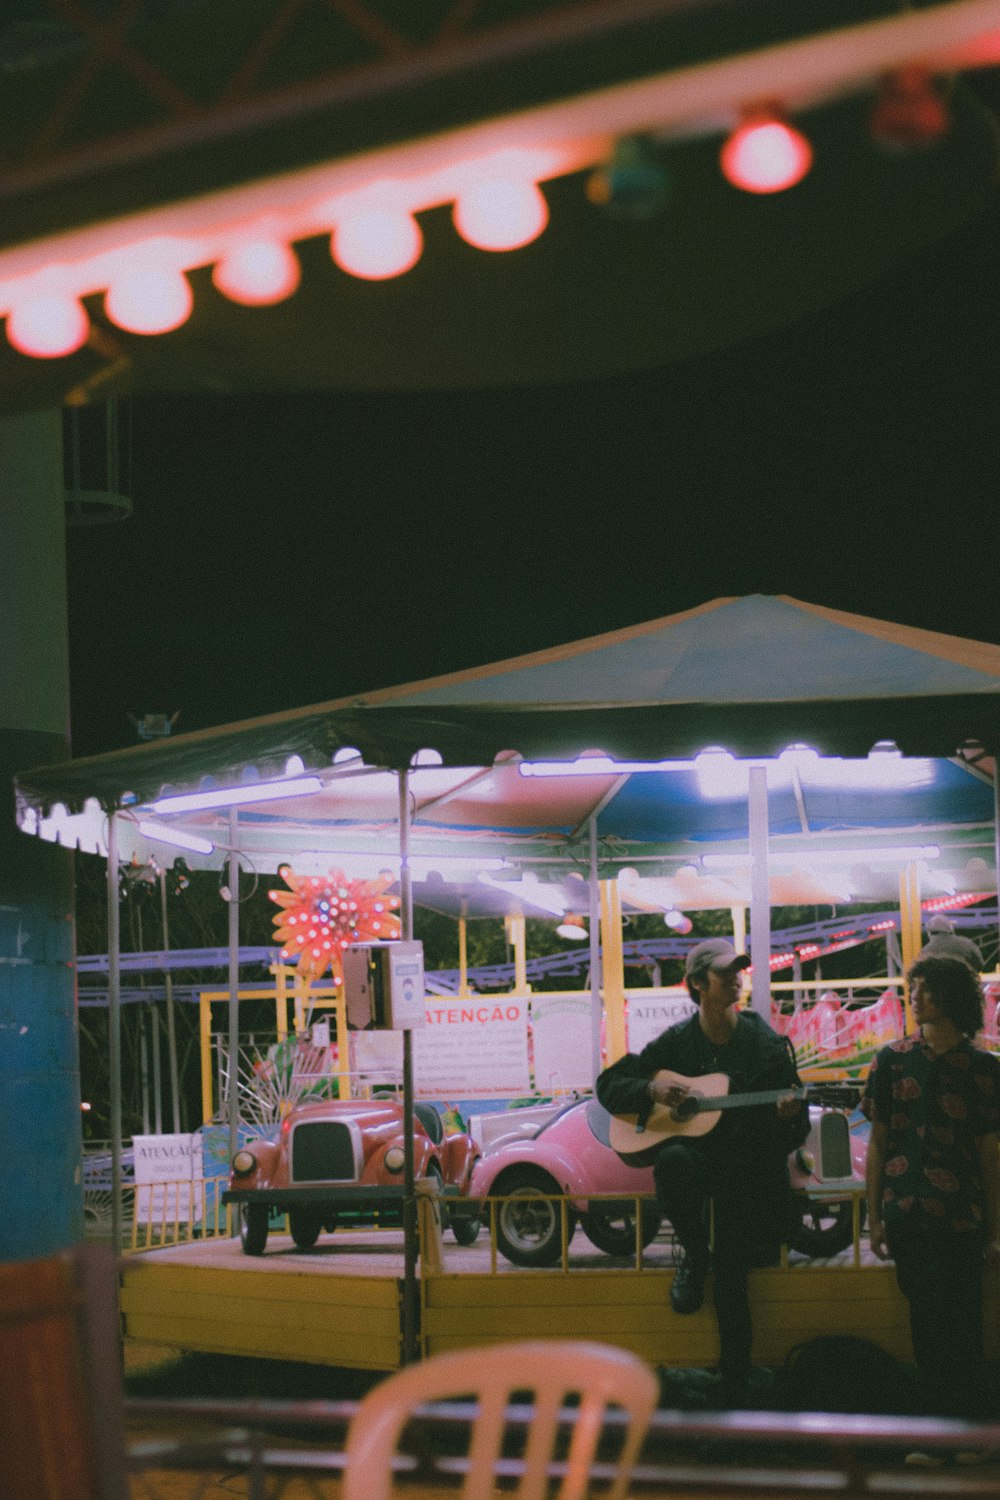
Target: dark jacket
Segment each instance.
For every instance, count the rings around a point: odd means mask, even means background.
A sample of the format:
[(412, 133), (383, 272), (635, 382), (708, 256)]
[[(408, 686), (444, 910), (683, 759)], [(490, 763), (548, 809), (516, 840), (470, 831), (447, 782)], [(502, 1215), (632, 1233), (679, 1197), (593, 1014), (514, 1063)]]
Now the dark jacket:
[[(638, 1054), (627, 1054), (600, 1074), (596, 1082), (597, 1098), (612, 1114), (634, 1114), (644, 1122), (652, 1107), (645, 1084), (662, 1068), (693, 1078), (722, 1071), (731, 1079), (730, 1094), (801, 1088), (791, 1045), (754, 1012), (745, 1010), (738, 1013), (737, 1028), (730, 1042), (721, 1048), (715, 1047), (701, 1029), (699, 1014), (666, 1030)], [(774, 1103), (723, 1111), (720, 1121), (707, 1136), (696, 1138), (710, 1156), (728, 1161), (757, 1180), (778, 1177), (787, 1183), (786, 1156), (804, 1141), (809, 1131), (808, 1110), (804, 1107), (787, 1121), (779, 1118)]]

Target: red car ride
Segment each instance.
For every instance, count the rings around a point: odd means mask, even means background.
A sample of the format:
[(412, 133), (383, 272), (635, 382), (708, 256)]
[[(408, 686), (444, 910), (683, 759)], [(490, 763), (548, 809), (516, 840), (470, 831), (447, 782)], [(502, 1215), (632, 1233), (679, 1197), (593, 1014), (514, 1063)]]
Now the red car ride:
[[(261, 1255), (266, 1247), (271, 1213), (287, 1213), (292, 1238), (298, 1250), (312, 1249), (323, 1230), (332, 1231), (337, 1225), (366, 1223), (395, 1224), (402, 1223), (404, 1117), (402, 1104), (394, 1098), (369, 1100), (328, 1100), (300, 1104), (285, 1117), (276, 1140), (255, 1139), (236, 1152), (223, 1201), (238, 1206), (240, 1240), (245, 1254)], [(436, 1178), (444, 1199), (442, 1218), (460, 1244), (473, 1244), (480, 1226), (478, 1205), (466, 1198), (479, 1149), (469, 1135), (461, 1132), (446, 1134), (440, 1115), (430, 1104), (414, 1105), (414, 1176)]]

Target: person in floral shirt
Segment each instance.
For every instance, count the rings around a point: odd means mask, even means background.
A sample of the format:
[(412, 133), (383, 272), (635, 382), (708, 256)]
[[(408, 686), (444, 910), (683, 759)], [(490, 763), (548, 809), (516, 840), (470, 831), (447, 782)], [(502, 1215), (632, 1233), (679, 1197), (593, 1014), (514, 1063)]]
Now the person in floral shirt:
[(911, 1002), (919, 1031), (881, 1049), (872, 1064), (861, 1108), (873, 1125), (867, 1158), (867, 1195), (871, 1247), (877, 1257), (894, 1260), (898, 1284), (908, 1302), (914, 1356), (926, 1393), (928, 1414), (977, 1420), (994, 1415), (985, 1407), (987, 1385), (983, 1354), (982, 1296), (985, 1264), (1000, 1265), (1000, 1058), (973, 1044), (983, 1021), (983, 994), (978, 979), (966, 963), (954, 957), (921, 956), (908, 972)]

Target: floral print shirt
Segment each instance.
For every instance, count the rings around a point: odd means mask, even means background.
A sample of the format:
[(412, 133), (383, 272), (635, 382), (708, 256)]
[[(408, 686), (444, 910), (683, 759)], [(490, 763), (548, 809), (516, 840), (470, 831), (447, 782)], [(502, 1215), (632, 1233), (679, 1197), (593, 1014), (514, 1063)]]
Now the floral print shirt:
[(984, 1229), (984, 1208), (977, 1142), (985, 1134), (1000, 1131), (1000, 1058), (977, 1047), (964, 1038), (950, 1050), (937, 1056), (918, 1033), (880, 1049), (871, 1067), (861, 1108), (868, 1119), (887, 1126), (882, 1210), (887, 1231), (903, 1228), (981, 1235)]

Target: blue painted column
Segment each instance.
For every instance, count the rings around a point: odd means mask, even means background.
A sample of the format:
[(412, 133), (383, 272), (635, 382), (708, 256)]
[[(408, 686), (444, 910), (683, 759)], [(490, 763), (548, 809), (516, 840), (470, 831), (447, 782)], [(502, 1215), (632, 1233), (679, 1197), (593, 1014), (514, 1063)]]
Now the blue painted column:
[(15, 825), (12, 777), (16, 773), (69, 755), (65, 532), (61, 413), (49, 411), (0, 417), (0, 1261), (40, 1257), (82, 1240), (81, 1123), (74, 957), (72, 854), (19, 832)]

